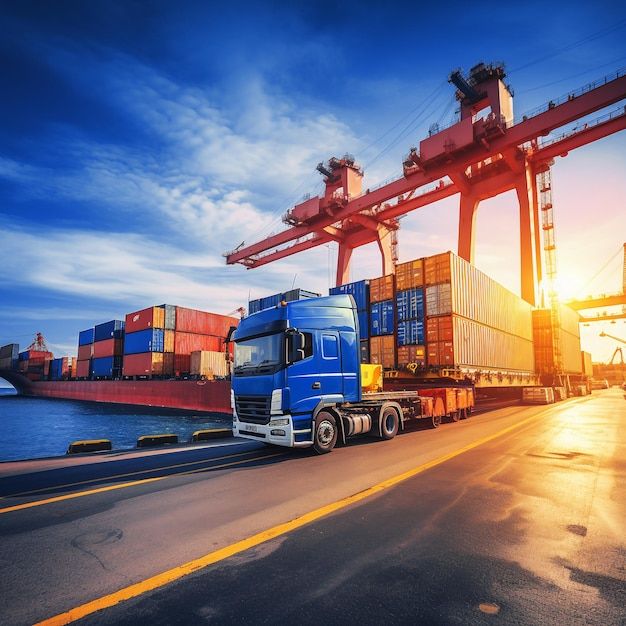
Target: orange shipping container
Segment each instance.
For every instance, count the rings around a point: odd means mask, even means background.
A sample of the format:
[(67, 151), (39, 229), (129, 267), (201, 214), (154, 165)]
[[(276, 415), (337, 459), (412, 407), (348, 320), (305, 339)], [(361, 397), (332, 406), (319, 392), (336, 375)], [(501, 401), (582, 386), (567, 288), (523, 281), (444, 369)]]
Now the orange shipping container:
[(423, 259), (418, 259), (397, 265), (396, 270), (396, 286), (398, 291), (400, 291), (423, 286), (424, 282), (424, 263)]
[[(212, 335), (223, 338), (227, 336), (231, 326), (237, 327), (239, 321), (237, 318), (181, 307), (177, 307), (176, 312), (176, 332), (183, 332), (206, 335)], [(199, 350), (205, 348), (197, 348)]]
[(385, 336), (370, 337), (370, 362), (374, 364), (378, 364), (382, 365), (384, 369), (395, 369), (395, 341), (393, 335), (389, 335)]
[(370, 280), (370, 302), (373, 303), (388, 300), (392, 300), (394, 297), (394, 275), (390, 274), (382, 277)]
[(445, 282), (449, 282), (451, 278), (450, 263), (450, 253), (448, 252), (441, 254), (432, 256), (424, 259), (424, 285), (432, 285)]
[(151, 328), (163, 328), (165, 319), (165, 309), (155, 306), (127, 314), (125, 320), (125, 332), (130, 333)]
[(78, 360), (84, 361), (90, 359), (93, 355), (93, 344), (87, 344), (78, 347)]
[(448, 316), (428, 318), (426, 322), (426, 343), (444, 341), (452, 341), (453, 337), (452, 330), (452, 317), (448, 315)]
[(398, 362), (398, 368), (405, 368), (410, 364), (416, 364), (418, 369), (422, 369), (425, 367), (426, 357), (426, 350), (425, 346), (408, 345), (404, 346), (399, 346), (397, 351), (398, 353), (397, 364)]
[(152, 352), (125, 355), (123, 361), (123, 376), (147, 376), (162, 375), (163, 371), (163, 353)]
[(224, 347), (222, 338), (215, 336), (175, 331), (175, 339), (174, 352), (178, 355), (189, 355), (195, 351), (222, 351)]
[[(118, 356), (123, 354), (122, 344), (122, 340), (113, 338), (96, 342), (93, 344), (93, 357), (98, 358), (112, 356)], [(80, 346), (84, 348), (89, 346)]]
[(88, 359), (86, 360), (78, 360), (76, 367), (76, 377), (80, 378), (84, 378), (89, 377), (90, 373), (90, 360)]

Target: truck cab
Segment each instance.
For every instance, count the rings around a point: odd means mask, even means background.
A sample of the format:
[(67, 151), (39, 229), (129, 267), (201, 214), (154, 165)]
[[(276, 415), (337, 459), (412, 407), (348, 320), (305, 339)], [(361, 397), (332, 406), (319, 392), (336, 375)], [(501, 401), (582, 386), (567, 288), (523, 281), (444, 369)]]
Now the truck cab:
[(357, 402), (361, 399), (358, 316), (352, 295), (338, 295), (284, 303), (242, 319), (232, 338), (235, 346), (231, 396), (234, 435), (282, 446), (295, 447), (313, 446), (316, 442), (333, 447), (338, 435), (338, 424), (331, 418), (316, 425), (316, 418), (324, 408)]

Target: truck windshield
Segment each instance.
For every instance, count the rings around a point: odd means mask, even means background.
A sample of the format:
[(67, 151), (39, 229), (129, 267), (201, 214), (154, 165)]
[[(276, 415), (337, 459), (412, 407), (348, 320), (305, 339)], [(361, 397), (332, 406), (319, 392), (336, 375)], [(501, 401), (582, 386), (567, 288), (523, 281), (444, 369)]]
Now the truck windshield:
[(234, 358), (234, 366), (233, 375), (238, 376), (246, 376), (272, 373), (284, 366), (284, 333), (278, 333), (239, 341), (235, 341)]

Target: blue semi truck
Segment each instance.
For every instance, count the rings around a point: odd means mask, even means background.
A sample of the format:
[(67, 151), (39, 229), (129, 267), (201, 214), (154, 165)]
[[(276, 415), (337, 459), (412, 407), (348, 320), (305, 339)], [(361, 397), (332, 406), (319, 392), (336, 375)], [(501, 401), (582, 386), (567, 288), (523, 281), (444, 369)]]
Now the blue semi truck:
[(437, 427), (446, 414), (456, 420), (469, 416), (474, 394), (463, 388), (363, 392), (359, 342), (359, 318), (354, 299), (349, 294), (324, 297), (282, 303), (242, 319), (232, 336), (234, 343), (234, 361), (231, 396), (234, 435), (275, 445), (291, 447), (313, 447), (318, 454), (330, 452), (338, 442), (344, 443), (352, 436), (369, 433), (384, 439), (392, 439), (409, 419), (430, 419), (432, 427)]

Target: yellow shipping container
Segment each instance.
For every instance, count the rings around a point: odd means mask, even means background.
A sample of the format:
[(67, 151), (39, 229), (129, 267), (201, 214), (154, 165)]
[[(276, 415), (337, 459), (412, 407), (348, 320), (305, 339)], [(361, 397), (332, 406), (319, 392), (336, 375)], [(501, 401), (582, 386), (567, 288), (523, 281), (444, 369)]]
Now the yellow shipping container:
[(213, 377), (223, 378), (228, 376), (230, 373), (229, 365), (224, 352), (210, 351), (195, 351), (191, 353), (190, 361), (191, 361), (190, 371), (192, 375), (203, 376), (208, 378)]

